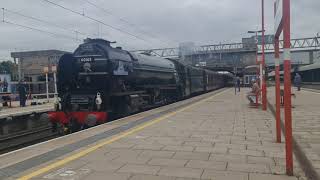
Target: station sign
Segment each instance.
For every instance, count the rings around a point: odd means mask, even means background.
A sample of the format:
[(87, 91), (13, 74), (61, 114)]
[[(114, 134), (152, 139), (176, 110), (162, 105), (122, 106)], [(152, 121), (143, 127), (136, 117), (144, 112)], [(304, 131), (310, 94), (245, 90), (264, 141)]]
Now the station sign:
[(283, 16), (283, 0), (276, 0), (275, 3), (275, 18), (274, 31), (276, 35), (277, 33), (280, 29), (278, 28), (282, 28), (281, 27)]
[(56, 67), (55, 65), (51, 67), (52, 72), (56, 72), (57, 70), (57, 65)]
[(199, 62), (199, 64), (202, 68), (203, 67), (207, 66), (207, 62), (203, 61), (204, 62)]
[(48, 73), (49, 71), (49, 67), (43, 67), (43, 71), (44, 73)]
[[(265, 44), (274, 44), (274, 35), (265, 35)], [(256, 41), (258, 45), (262, 45), (262, 36), (260, 35), (258, 36)]]

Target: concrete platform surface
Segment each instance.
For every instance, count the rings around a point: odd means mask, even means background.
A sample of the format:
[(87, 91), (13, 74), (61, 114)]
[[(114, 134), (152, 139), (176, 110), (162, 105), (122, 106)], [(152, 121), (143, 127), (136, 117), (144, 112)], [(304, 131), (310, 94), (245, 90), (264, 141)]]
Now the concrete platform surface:
[(53, 103), (47, 103), (47, 104), (31, 106), (29, 105), (25, 107), (21, 107), (15, 106), (11, 108), (4, 108), (0, 110), (0, 119), (8, 117), (12, 117), (24, 115), (30, 114), (34, 112), (36, 113), (40, 113), (49, 111), (54, 109), (54, 107)]
[[(305, 157), (300, 157), (304, 164), (303, 166), (316, 172), (309, 172), (312, 173), (317, 173), (318, 177), (320, 177), (320, 113), (319, 109), (320, 105), (320, 90), (310, 90), (310, 89), (298, 91), (297, 92), (296, 88), (292, 88), (292, 93), (294, 93), (296, 97), (292, 97), (292, 106), (293, 104), (292, 113), (293, 137), (297, 143), (296, 147), (296, 155), (300, 150)], [(275, 102), (275, 88), (271, 86), (268, 90), (268, 99), (270, 103), (274, 106)], [(284, 123), (284, 108), (281, 108), (281, 114), (283, 125)], [(284, 138), (281, 139), (284, 140)]]
[[(296, 160), (294, 172), (295, 176), (289, 177), (285, 175), (284, 158), (284, 144), (275, 144), (275, 135), (274, 118), (270, 112), (248, 107), (244, 92), (235, 95), (233, 89), (228, 89), (196, 102), (154, 118), (126, 131), (101, 140), (87, 146), (79, 146), (77, 150), (40, 165), (31, 165), (27, 171), (18, 173), (7, 179), (14, 179), (18, 178), (23, 179), (93, 179), (122, 180), (184, 180), (198, 179), (237, 180), (291, 180), (304, 179), (304, 175)], [(77, 137), (80, 133), (69, 136)]]

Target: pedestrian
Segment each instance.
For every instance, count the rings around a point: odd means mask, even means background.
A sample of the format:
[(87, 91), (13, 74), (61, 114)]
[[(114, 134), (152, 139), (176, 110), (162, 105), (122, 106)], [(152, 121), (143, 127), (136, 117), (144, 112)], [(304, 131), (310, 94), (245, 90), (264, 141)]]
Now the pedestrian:
[(4, 78), (3, 85), (3, 92), (8, 92), (8, 83), (6, 78)]
[(3, 92), (3, 84), (0, 76), (0, 92)]
[(23, 81), (20, 81), (18, 85), (18, 91), (19, 95), (20, 107), (25, 107), (26, 103), (26, 92), (27, 94), (25, 84), (24, 85)]
[(297, 88), (298, 92), (299, 90), (300, 92), (302, 79), (299, 73), (296, 73), (295, 77), (294, 78), (294, 84)]
[(238, 92), (240, 92), (240, 88), (241, 84), (240, 77), (237, 77), (237, 81), (236, 84), (237, 82)]

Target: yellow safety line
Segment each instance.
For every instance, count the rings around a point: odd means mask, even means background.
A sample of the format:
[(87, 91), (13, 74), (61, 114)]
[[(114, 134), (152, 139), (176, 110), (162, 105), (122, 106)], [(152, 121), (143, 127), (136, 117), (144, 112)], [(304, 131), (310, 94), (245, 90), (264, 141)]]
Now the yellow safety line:
[(53, 163), (47, 166), (37, 170), (31, 173), (21, 177), (17, 179), (20, 180), (28, 180), (34, 177), (38, 176), (51, 170), (61, 166), (67, 163), (82, 157), (104, 146), (114, 142), (129, 135), (139, 131), (147, 127), (159, 122), (172, 116), (178, 113), (186, 110), (215, 97), (227, 91), (225, 90), (223, 91), (218, 93), (210, 97), (206, 98), (188, 106), (173, 112), (169, 113), (149, 122), (147, 122), (124, 133), (120, 135), (114, 137), (106, 141), (100, 143), (94, 146), (77, 153), (59, 161)]

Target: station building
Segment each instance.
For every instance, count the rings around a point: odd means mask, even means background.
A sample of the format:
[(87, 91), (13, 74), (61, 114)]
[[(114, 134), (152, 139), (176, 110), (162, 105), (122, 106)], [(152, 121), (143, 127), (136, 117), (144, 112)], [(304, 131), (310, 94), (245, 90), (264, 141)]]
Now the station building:
[(11, 52), (11, 56), (14, 60), (14, 62), (18, 64), (18, 74), (19, 80), (24, 80), (28, 85), (28, 91), (32, 94), (41, 94), (46, 92), (45, 76), (44, 71), (44, 67), (49, 67), (49, 93), (54, 93), (54, 85), (53, 74), (51, 71), (51, 67), (57, 64), (59, 60), (62, 55), (69, 52), (57, 50), (40, 50), (38, 51)]

